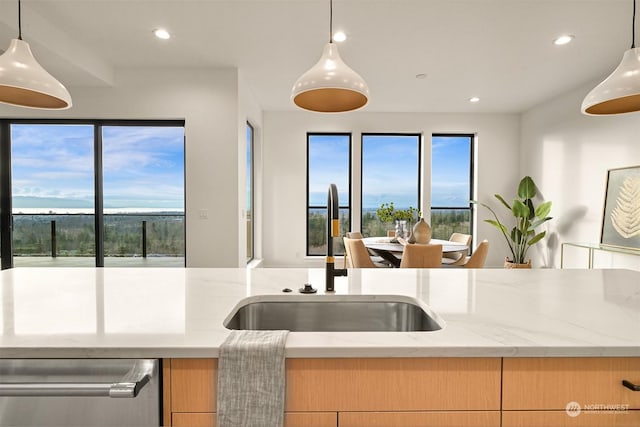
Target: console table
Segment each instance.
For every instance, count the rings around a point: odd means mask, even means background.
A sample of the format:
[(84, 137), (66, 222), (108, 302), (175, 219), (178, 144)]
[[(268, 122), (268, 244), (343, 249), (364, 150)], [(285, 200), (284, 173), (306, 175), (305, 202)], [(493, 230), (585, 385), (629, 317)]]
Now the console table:
[(564, 256), (564, 249), (565, 245), (580, 248), (588, 249), (588, 267), (589, 269), (593, 268), (593, 261), (594, 253), (596, 250), (615, 253), (621, 253), (631, 255), (640, 256), (640, 249), (632, 249), (602, 245), (598, 243), (585, 243), (565, 242), (561, 244), (561, 253), (560, 268), (563, 268)]

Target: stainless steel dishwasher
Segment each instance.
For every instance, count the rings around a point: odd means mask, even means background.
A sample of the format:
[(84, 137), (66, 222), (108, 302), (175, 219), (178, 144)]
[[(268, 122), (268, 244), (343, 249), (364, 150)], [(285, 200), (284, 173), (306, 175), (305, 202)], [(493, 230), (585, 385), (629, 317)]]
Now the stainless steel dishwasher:
[(0, 359), (0, 426), (45, 426), (49, 427), (76, 426), (129, 426), (133, 427), (160, 426), (161, 415), (160, 396), (159, 361), (155, 359)]

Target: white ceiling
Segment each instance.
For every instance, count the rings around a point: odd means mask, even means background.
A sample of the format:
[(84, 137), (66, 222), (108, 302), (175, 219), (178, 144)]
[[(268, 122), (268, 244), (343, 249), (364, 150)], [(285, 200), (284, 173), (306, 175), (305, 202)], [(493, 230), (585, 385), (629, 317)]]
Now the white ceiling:
[[(586, 83), (600, 79), (613, 70), (631, 43), (632, 0), (334, 0), (334, 29), (343, 29), (350, 38), (338, 46), (344, 61), (364, 77), (370, 86), (371, 100), (365, 111), (392, 112), (522, 112), (541, 102)], [(294, 80), (317, 61), (329, 36), (329, 0), (22, 0), (22, 38), (29, 42), (37, 59), (73, 92), (73, 86), (99, 86), (115, 84), (119, 67), (237, 67), (264, 111), (295, 110), (289, 97)], [(17, 0), (0, 0), (0, 48), (4, 49), (17, 34)], [(560, 47), (553, 45), (552, 40), (563, 32), (575, 35), (574, 43)], [(174, 36), (168, 42), (153, 38), (152, 29), (165, 26)], [(481, 97), (480, 103), (470, 104), (467, 100), (472, 96)], [(420, 81), (414, 77), (424, 72), (428, 76)]]

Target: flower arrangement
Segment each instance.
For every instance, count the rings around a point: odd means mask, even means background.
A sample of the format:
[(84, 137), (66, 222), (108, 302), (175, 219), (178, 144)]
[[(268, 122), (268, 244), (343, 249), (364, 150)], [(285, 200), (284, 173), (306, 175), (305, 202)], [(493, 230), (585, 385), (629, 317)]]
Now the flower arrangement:
[(411, 207), (403, 210), (399, 209), (395, 209), (393, 202), (387, 203), (383, 203), (376, 211), (377, 216), (379, 217), (382, 222), (391, 222), (399, 220), (413, 221), (416, 215), (420, 215), (418, 209)]

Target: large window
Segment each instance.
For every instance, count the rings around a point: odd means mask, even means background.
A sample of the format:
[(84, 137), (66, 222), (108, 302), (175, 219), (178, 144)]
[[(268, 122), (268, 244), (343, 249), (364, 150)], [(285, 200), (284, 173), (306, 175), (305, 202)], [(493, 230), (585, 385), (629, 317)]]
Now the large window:
[[(351, 134), (328, 134), (308, 133), (307, 139), (307, 255), (319, 255), (326, 254), (327, 234), (327, 202), (328, 190), (331, 183), (336, 184), (338, 192), (340, 219), (340, 231), (341, 235), (350, 230), (350, 217), (351, 209), (350, 194), (351, 182), (350, 178), (351, 152)], [(344, 253), (343, 243), (341, 239), (334, 239), (334, 254), (338, 255)]]
[(65, 120), (32, 121), (28, 120), (0, 120), (3, 138), (2, 147), (12, 154), (9, 163), (12, 174), (2, 174), (3, 205), (12, 204), (12, 209), (1, 212), (1, 223), (13, 222), (13, 227), (8, 229), (3, 226), (2, 245), (12, 250), (3, 252), (3, 268), (15, 266), (184, 266), (185, 243), (184, 222), (184, 122), (160, 121), (130, 122)]
[(246, 229), (247, 247), (246, 252), (247, 262), (250, 262), (254, 257), (254, 131), (252, 126), (247, 122), (246, 135), (246, 206), (245, 210), (246, 220)]
[(15, 266), (26, 266), (49, 264), (57, 257), (74, 257), (73, 265), (92, 266), (95, 255), (94, 202), (94, 130), (92, 125), (54, 124), (12, 124), (10, 128), (12, 160), (13, 253)]
[(434, 134), (432, 138), (431, 225), (433, 238), (448, 239), (452, 233), (457, 232), (467, 234), (472, 234), (472, 225), (471, 204), (473, 184), (473, 145), (474, 135)]
[(395, 209), (419, 208), (420, 178), (420, 134), (362, 134), (362, 216), (361, 229), (364, 236), (383, 236), (393, 225), (381, 223), (376, 214), (376, 210), (383, 204), (393, 203)]
[(184, 128), (175, 126), (105, 126), (102, 130), (103, 200), (104, 224), (104, 256), (105, 266), (114, 266), (143, 263), (147, 265), (183, 266), (185, 249), (184, 232)]

